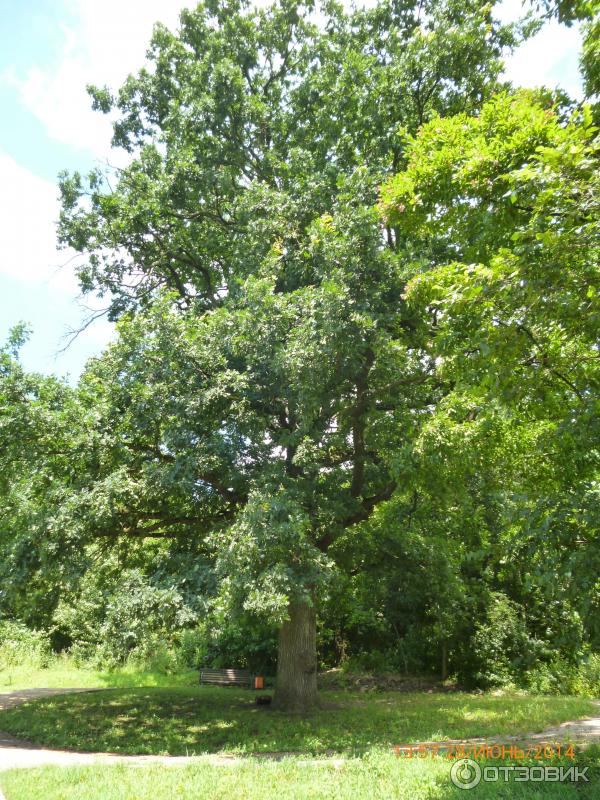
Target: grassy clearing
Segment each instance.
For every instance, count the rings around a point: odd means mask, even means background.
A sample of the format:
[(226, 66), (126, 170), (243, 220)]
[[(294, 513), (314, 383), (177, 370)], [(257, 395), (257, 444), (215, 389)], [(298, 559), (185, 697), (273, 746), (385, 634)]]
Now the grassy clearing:
[(192, 686), (198, 683), (198, 672), (193, 670), (174, 675), (157, 672), (141, 671), (129, 667), (112, 671), (103, 671), (79, 667), (67, 658), (57, 658), (47, 668), (25, 665), (4, 668), (0, 668), (0, 692), (18, 691), (30, 688), (74, 688), (143, 687), (147, 686), (154, 687)]
[(596, 800), (600, 795), (600, 781), (597, 768), (589, 784), (515, 783), (483, 783), (468, 792), (454, 787), (450, 780), (450, 764), (446, 759), (401, 760), (387, 753), (373, 753), (364, 758), (352, 760), (340, 768), (325, 765), (306, 766), (293, 759), (278, 763), (267, 763), (250, 760), (246, 763), (223, 767), (198, 764), (181, 768), (113, 766), (62, 769), (56, 767), (0, 773), (0, 783), (8, 800), (145, 800), (197, 800), (202, 797), (214, 800), (273, 800), (295, 800), (299, 798), (317, 800), (446, 800), (513, 798), (517, 800), (533, 800), (542, 796), (548, 800)]
[(361, 753), (377, 747), (388, 747), (400, 742), (452, 738), (484, 737), (533, 732), (569, 719), (579, 718), (598, 711), (587, 699), (576, 697), (534, 697), (520, 694), (488, 695), (417, 693), (380, 693), (367, 695), (355, 692), (323, 692), (325, 709), (306, 716), (288, 715), (255, 705), (253, 694), (247, 690), (219, 687), (114, 689), (98, 694), (67, 695), (32, 701), (16, 708), (0, 713), (0, 729), (47, 746), (123, 753), (188, 755), (219, 752), (244, 753), (278, 751), (313, 753), (351, 751)]

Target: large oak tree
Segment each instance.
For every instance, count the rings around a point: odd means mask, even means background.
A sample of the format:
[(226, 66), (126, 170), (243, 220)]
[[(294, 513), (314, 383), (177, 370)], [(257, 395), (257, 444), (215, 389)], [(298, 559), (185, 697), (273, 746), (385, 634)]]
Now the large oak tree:
[(83, 290), (100, 290), (109, 300), (111, 318), (122, 318), (120, 342), (89, 370), (84, 382), (105, 398), (100, 405), (105, 453), (90, 489), (79, 494), (76, 513), (91, 537), (191, 537), (216, 555), (224, 594), (282, 622), (275, 703), (279, 708), (305, 710), (317, 703), (315, 623), (320, 597), (335, 566), (335, 545), (402, 487), (412, 467), (411, 446), (424, 422), (453, 384), (438, 376), (422, 330), (402, 296), (414, 265), (404, 259), (407, 235), (398, 224), (382, 225), (374, 208), (379, 182), (404, 166), (406, 138), (436, 114), (474, 113), (497, 87), (504, 53), (522, 34), (495, 21), (492, 5), (468, 0), (385, 0), (371, 10), (347, 12), (331, 1), (316, 18), (313, 7), (285, 0), (265, 11), (248, 10), (242, 3), (210, 1), (182, 14), (177, 34), (157, 25), (149, 49), (149, 65), (129, 79), (114, 98), (108, 88), (90, 90), (98, 110), (116, 113), (113, 142), (131, 152), (131, 165), (112, 174), (63, 175), (60, 239), (84, 255), (79, 271)]

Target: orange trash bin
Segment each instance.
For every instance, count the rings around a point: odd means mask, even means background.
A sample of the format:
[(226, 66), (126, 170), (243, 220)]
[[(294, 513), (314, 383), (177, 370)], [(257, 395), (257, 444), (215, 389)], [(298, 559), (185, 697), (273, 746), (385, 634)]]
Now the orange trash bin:
[(264, 689), (264, 677), (260, 676), (255, 676), (254, 683), (254, 688), (258, 690), (259, 689)]

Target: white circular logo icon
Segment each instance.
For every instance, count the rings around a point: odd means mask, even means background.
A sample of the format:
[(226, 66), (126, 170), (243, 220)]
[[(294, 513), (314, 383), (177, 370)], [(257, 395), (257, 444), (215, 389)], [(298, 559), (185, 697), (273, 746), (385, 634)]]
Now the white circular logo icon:
[(452, 766), (450, 775), (452, 782), (457, 788), (468, 789), (474, 788), (480, 783), (482, 774), (481, 768), (475, 760), (468, 758), (463, 758), (456, 761)]

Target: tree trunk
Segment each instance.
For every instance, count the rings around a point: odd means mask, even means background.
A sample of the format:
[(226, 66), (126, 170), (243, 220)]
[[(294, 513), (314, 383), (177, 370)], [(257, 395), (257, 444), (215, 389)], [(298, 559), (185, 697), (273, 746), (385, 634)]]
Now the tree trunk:
[(291, 603), (288, 609), (289, 619), (285, 621), (280, 631), (279, 640), (276, 686), (273, 701), (273, 707), (279, 710), (291, 712), (305, 712), (315, 708), (320, 704), (317, 687), (316, 622), (316, 613), (315, 608), (305, 603)]
[(447, 643), (443, 641), (442, 645), (441, 664), (441, 680), (444, 681), (448, 678), (447, 660), (448, 654)]

